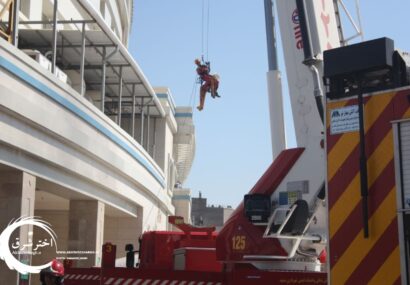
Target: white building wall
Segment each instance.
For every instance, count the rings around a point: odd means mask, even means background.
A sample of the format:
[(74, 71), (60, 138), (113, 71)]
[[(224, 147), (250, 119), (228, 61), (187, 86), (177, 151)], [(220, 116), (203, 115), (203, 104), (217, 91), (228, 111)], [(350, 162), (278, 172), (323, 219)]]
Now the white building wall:
[[(147, 117), (144, 118), (144, 139), (143, 146), (150, 156), (155, 160), (156, 156), (154, 155), (157, 147), (156, 144), (156, 133), (158, 133), (158, 122), (161, 121), (161, 118), (151, 116), (149, 125)], [(135, 118), (134, 135), (135, 140), (140, 143), (141, 141), (141, 116), (137, 113)], [(132, 135), (132, 121), (131, 117), (127, 116), (128, 117), (122, 117), (121, 126), (128, 134)], [(155, 162), (160, 165), (158, 161)], [(149, 126), (149, 132), (148, 129), (148, 124)]]
[[(127, 153), (112, 141), (72, 112), (27, 85), (14, 77), (10, 73), (0, 70), (1, 82), (14, 83), (12, 92), (5, 84), (0, 86), (5, 94), (10, 96), (0, 96), (0, 103), (5, 110), (19, 115), (10, 116), (5, 112), (0, 113), (2, 122), (0, 126), (3, 134), (1, 141), (8, 145), (21, 150), (20, 157), (30, 153), (48, 163), (43, 165), (46, 169), (38, 166), (39, 161), (33, 159), (30, 166), (26, 165), (23, 167), (31, 167), (33, 172), (57, 183), (63, 178), (67, 187), (87, 192), (113, 203), (122, 203), (132, 211), (134, 202), (143, 205), (163, 203), (170, 213), (174, 212), (170, 197), (158, 191), (162, 186), (146, 169)], [(17, 67), (31, 74), (34, 80), (39, 80), (48, 88), (93, 118), (98, 124), (137, 152), (152, 168), (154, 173), (165, 178), (165, 176), (149, 155), (122, 130), (103, 115), (89, 102), (62, 83), (58, 82), (53, 76), (45, 71), (33, 61), (20, 61), (28, 57), (20, 51), (14, 50), (8, 44), (4, 43), (0, 47), (0, 56), (7, 58)], [(8, 164), (14, 159), (3, 155), (4, 163)], [(81, 183), (86, 183), (87, 189), (77, 189)], [(26, 120), (33, 121), (33, 125), (26, 125)], [(171, 149), (167, 148), (167, 152), (172, 151), (172, 139), (171, 138)], [(77, 175), (75, 179), (69, 179), (73, 175)], [(11, 50), (16, 58), (9, 54)], [(23, 163), (23, 158), (16, 162)], [(61, 171), (56, 165), (66, 170)], [(37, 66), (34, 70), (30, 65)], [(7, 151), (5, 146), (1, 151)]]
[[(152, 162), (151, 154), (157, 164), (153, 167), (164, 175), (166, 184), (165, 189), (161, 187), (151, 177), (147, 180), (139, 179), (141, 175), (145, 175), (145, 170), (141, 169), (133, 163), (123, 163), (130, 157), (122, 151), (118, 151), (118, 157), (111, 159), (103, 158), (104, 163), (87, 173), (89, 165), (94, 165), (92, 161), (97, 157), (104, 156), (108, 149), (114, 151), (116, 147), (103, 137), (100, 141), (94, 134), (95, 129), (90, 129), (79, 119), (69, 112), (61, 112), (43, 96), (32, 93), (29, 86), (20, 85), (13, 91), (30, 94), (24, 98), (16, 97), (16, 101), (4, 100), (3, 104), (14, 112), (20, 112), (15, 108), (21, 100), (32, 103), (31, 110), (24, 110), (20, 117), (31, 116), (29, 119), (43, 126), (49, 134), (55, 134), (71, 142), (65, 149), (58, 149), (59, 145), (51, 150), (35, 154), (52, 160), (56, 157), (54, 164), (72, 166), (76, 175), (80, 175), (85, 179), (94, 180), (99, 182), (108, 181), (103, 191), (111, 191), (121, 199), (136, 201), (153, 205), (144, 210), (143, 229), (164, 229), (167, 224), (167, 215), (173, 212), (173, 207), (170, 202), (175, 179), (175, 167), (173, 163), (173, 137), (176, 131), (176, 123), (173, 113), (174, 106), (169, 105), (166, 118), (151, 118), (149, 134), (149, 143), (147, 147), (147, 119), (144, 123), (144, 146), (148, 152), (138, 148), (142, 156)], [(96, 10), (100, 12), (118, 36), (125, 43), (131, 20), (131, 0), (88, 0)], [(80, 109), (97, 117), (97, 121), (101, 122), (116, 133), (129, 144), (131, 140), (111, 122), (97, 115), (97, 109), (87, 102), (76, 97), (70, 88), (52, 83), (46, 72), (35, 70), (35, 77), (43, 82), (49, 87), (76, 104)], [(22, 6), (23, 19), (37, 20), (41, 19), (52, 20), (54, 0), (24, 0)], [(83, 19), (88, 17), (80, 7), (76, 0), (59, 1), (58, 14), (58, 19)], [(71, 133), (69, 125), (59, 124), (59, 119), (52, 122), (40, 118), (31, 112), (36, 108), (46, 117), (54, 116), (75, 126), (82, 135), (76, 136)], [(37, 139), (39, 149), (46, 150), (53, 143), (55, 138), (41, 137), (45, 134), (36, 131), (35, 135), (27, 134)], [(6, 137), (2, 140), (29, 151), (28, 140), (19, 140), (20, 145), (10, 137)], [(75, 144), (83, 144), (80, 148), (92, 151), (82, 159), (77, 160)], [(140, 122), (138, 117), (135, 122), (135, 140), (140, 141)], [(76, 25), (59, 25), (58, 29), (77, 29)], [(130, 121), (124, 120), (124, 127), (129, 131)], [(106, 169), (110, 169), (121, 174), (109, 175)], [(18, 63), (21, 68), (27, 71), (31, 67)], [(9, 74), (0, 72), (1, 77), (10, 78)], [(99, 144), (93, 144), (91, 137), (99, 140)], [(1, 8), (7, 0), (0, 0)], [(3, 120), (8, 120), (9, 116), (4, 116)], [(75, 188), (72, 184), (67, 187)], [(3, 50), (0, 54), (6, 55)], [(136, 145), (131, 142), (132, 148)], [(7, 126), (11, 131), (13, 127)], [(132, 182), (126, 180), (130, 178)]]
[[(88, 0), (95, 10), (99, 12), (120, 40), (126, 45), (128, 42), (131, 20), (130, 2), (127, 0)], [(21, 15), (27, 19), (32, 20), (52, 20), (53, 16), (53, 10), (54, 0), (23, 0), (21, 3)], [(66, 0), (58, 2), (58, 19), (62, 20), (79, 19), (89, 18), (87, 14), (83, 10), (76, 0)], [(76, 25), (59, 25), (59, 29), (77, 29)], [(0, 0), (0, 8), (4, 7), (7, 0)], [(6, 14), (4, 20), (8, 17)], [(35, 27), (40, 28), (37, 24)]]
[(117, 3), (119, 1), (115, 0), (108, 0), (107, 3), (109, 14), (111, 15), (112, 19), (111, 27), (120, 39), (122, 39), (123, 35), (123, 26), (122, 19), (128, 17), (128, 15), (120, 15), (120, 9)]
[(157, 163), (160, 168), (164, 170), (166, 165), (165, 162), (166, 155), (165, 154), (165, 138), (164, 134), (166, 130), (166, 119), (164, 118), (159, 118), (161, 119), (157, 119), (157, 131), (155, 135), (155, 141), (156, 147), (155, 145), (156, 150), (153, 158)]
[[(168, 215), (161, 208), (154, 205), (153, 206), (149, 208), (144, 212), (143, 227), (143, 231), (163, 230), (168, 228), (167, 227), (168, 223), (167, 219)], [(162, 189), (158, 191), (164, 191)]]
[(20, 4), (21, 12), (28, 18), (32, 20), (42, 20), (42, 14), (43, 0), (38, 0), (36, 1), (21, 1)]
[(174, 188), (173, 202), (172, 200), (174, 207), (175, 205), (175, 214), (176, 216), (180, 216), (184, 218), (184, 222), (187, 223), (191, 224), (192, 223), (191, 218), (191, 190), (187, 188), (176, 188), (175, 190)]
[(97, 11), (100, 11), (101, 4), (102, 0), (88, 0), (94, 7)]
[(142, 229), (138, 220), (140, 218), (128, 217), (112, 217), (106, 216), (104, 223), (104, 243), (111, 243), (116, 245), (116, 258), (124, 258), (126, 255), (125, 246), (128, 244), (133, 244), (134, 250), (138, 250), (138, 240), (142, 233)]

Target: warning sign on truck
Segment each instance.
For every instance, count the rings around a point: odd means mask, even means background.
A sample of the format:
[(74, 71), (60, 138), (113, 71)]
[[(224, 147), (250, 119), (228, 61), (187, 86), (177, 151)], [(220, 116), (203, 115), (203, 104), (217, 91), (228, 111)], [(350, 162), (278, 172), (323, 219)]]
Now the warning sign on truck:
[(335, 134), (357, 131), (359, 130), (359, 113), (357, 105), (356, 105), (330, 110), (330, 132), (332, 135)]

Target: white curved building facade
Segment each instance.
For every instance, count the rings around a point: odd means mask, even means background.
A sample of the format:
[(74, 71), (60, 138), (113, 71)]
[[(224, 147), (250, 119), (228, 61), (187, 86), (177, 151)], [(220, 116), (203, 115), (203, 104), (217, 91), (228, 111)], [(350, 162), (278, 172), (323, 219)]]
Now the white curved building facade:
[[(41, 264), (53, 257), (73, 259), (75, 266), (95, 266), (101, 263), (101, 245), (110, 242), (117, 245), (117, 259), (125, 256), (124, 245), (131, 242), (137, 248), (138, 239), (144, 230), (168, 230), (167, 216), (175, 214), (174, 189), (178, 175), (178, 165), (185, 165), (184, 178), (192, 164), (194, 149), (194, 128), (188, 128), (192, 140), (181, 142), (179, 138), (182, 130), (187, 133), (186, 125), (179, 130), (181, 116), (188, 116), (192, 126), (192, 109), (184, 109), (183, 115), (178, 113), (168, 89), (154, 90), (126, 48), (132, 19), (133, 0), (102, 0), (13, 0), (20, 5), (19, 22), (15, 24), (17, 37), (13, 38), (13, 33), (5, 34), (0, 42), (0, 156), (0, 233), (12, 219), (24, 216), (38, 216), (50, 223), (58, 237), (58, 252), (52, 249), (37, 256), (24, 256), (24, 263)], [(0, 283), (14, 284), (17, 274), (0, 261)], [(21, 241), (44, 238), (42, 232), (35, 228), (22, 229), (16, 234)], [(14, 13), (7, 5), (10, 1), (0, 0), (1, 16), (7, 21), (9, 13)], [(179, 142), (188, 145), (191, 141), (190, 154), (182, 158), (177, 152)], [(68, 251), (91, 251), (84, 259), (79, 253), (70, 255)], [(57, 11), (57, 24), (54, 30), (54, 11)], [(37, 284), (34, 276), (31, 284)]]

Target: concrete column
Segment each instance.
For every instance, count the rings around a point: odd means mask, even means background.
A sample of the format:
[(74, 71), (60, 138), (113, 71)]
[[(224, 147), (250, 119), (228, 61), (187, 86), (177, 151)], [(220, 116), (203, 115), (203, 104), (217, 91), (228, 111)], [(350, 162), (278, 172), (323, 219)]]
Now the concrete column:
[(101, 254), (104, 232), (104, 220), (105, 206), (102, 202), (93, 200), (70, 200), (69, 225), (68, 248), (69, 251), (78, 251), (95, 252), (92, 254), (88, 254), (80, 253), (74, 256), (81, 258), (87, 258), (85, 259), (79, 259), (75, 261), (75, 267), (82, 267), (101, 266)]
[[(24, 172), (18, 171), (6, 171), (4, 172), (0, 172), (0, 231), (3, 231), (7, 226), (11, 220), (14, 220), (23, 216), (34, 216), (34, 210), (35, 190), (36, 182), (36, 177)], [(10, 270), (4, 262), (0, 260), (0, 274), (1, 284), (15, 284), (19, 278), (16, 271)], [(20, 228), (13, 233), (10, 240), (20, 239), (20, 244), (25, 244), (30, 243), (33, 236), (33, 230), (32, 226), (26, 226)], [(31, 264), (31, 256), (29, 255), (24, 257), (25, 261)]]
[[(35, 209), (34, 215), (51, 224), (51, 228), (53, 229), (56, 234), (57, 238), (56, 240), (58, 249), (60, 251), (67, 251), (68, 234), (69, 224), (69, 210), (41, 210)], [(33, 256), (32, 263), (36, 265), (40, 264), (44, 264), (56, 257), (56, 254), (50, 250), (44, 250), (41, 255), (37, 255)], [(34, 227), (34, 240), (42, 240), (50, 237), (45, 232), (37, 227)], [(37, 191), (37, 201), (41, 199)], [(32, 285), (37, 284), (32, 281)]]
[(166, 145), (167, 127), (167, 123), (165, 118), (161, 118), (156, 120), (156, 126), (155, 139), (154, 137), (155, 143), (155, 152), (154, 157), (153, 157), (156, 163), (160, 166), (163, 171), (165, 171), (167, 165), (166, 162), (167, 157), (166, 154)]
[(137, 227), (136, 232), (138, 236), (138, 239), (142, 234), (144, 229), (143, 220), (144, 222), (143, 207), (138, 206), (137, 209)]
[(173, 189), (173, 193), (172, 204), (174, 205), (175, 209), (175, 215), (183, 217), (185, 222), (190, 224), (192, 223), (191, 218), (191, 190), (187, 188), (175, 188)]
[[(125, 266), (125, 258), (126, 254), (125, 247), (126, 244), (133, 244), (135, 250), (137, 250), (139, 245), (138, 239), (142, 234), (142, 221), (143, 223), (142, 207), (138, 207), (137, 213), (138, 217), (129, 217), (121, 216), (123, 217), (106, 216), (105, 220), (104, 237), (104, 243), (109, 242), (117, 246), (117, 250), (116, 255), (117, 260), (116, 265), (119, 266)], [(137, 262), (137, 255), (135, 259)]]

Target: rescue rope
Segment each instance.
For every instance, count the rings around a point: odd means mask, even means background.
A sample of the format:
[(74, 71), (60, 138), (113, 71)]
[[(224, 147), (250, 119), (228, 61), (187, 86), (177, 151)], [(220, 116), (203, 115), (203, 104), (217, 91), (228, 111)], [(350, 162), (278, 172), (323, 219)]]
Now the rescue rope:
[(197, 76), (195, 76), (193, 84), (191, 93), (188, 106), (194, 107), (195, 101), (196, 96), (195, 96), (197, 88)]
[[(193, 84), (189, 101), (188, 106), (189, 106), (194, 110), (196, 102), (196, 97), (195, 95), (197, 91), (197, 75), (196, 77), (195, 75)], [(185, 117), (182, 124), (185, 125), (187, 118)]]
[(201, 46), (202, 62), (207, 61), (209, 61), (209, 56), (208, 58), (209, 50), (209, 30), (210, 8), (210, 4), (209, 0), (202, 0), (202, 13), (201, 42)]
[(207, 45), (206, 54), (206, 61), (209, 62), (209, 57), (208, 59), (209, 53), (209, 25), (210, 19), (209, 21), (210, 17), (210, 4), (209, 0), (208, 0), (208, 4), (207, 19), (207, 36), (206, 41)]
[(202, 11), (201, 28), (201, 52), (203, 58), (204, 52), (204, 27), (205, 11), (205, 1), (207, 0), (202, 0)]

